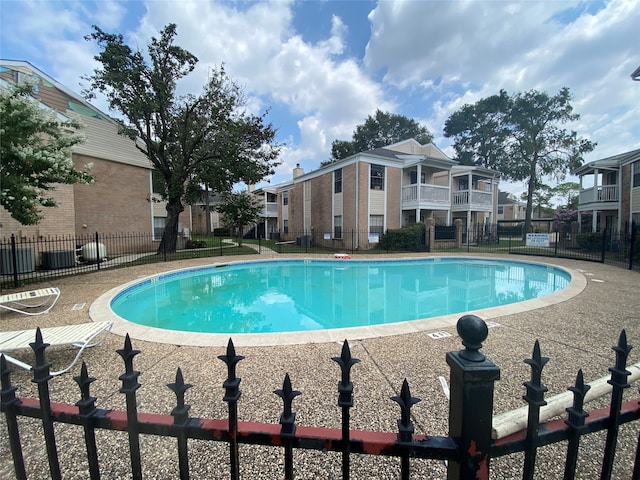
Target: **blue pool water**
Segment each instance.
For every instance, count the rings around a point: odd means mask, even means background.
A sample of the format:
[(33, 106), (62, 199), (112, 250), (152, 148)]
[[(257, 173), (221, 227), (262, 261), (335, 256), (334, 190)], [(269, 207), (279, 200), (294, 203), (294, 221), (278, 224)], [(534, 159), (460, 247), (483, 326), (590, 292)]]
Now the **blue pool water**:
[(257, 333), (319, 330), (393, 323), (477, 310), (536, 298), (551, 294), (567, 286), (572, 278), (568, 273), (555, 267), (521, 262), (449, 257), (425, 259), (368, 261), (294, 260), (242, 263), (175, 271), (146, 279), (126, 288), (114, 297), (110, 305), (113, 312), (128, 321), (143, 325), (172, 330), (215, 333)]

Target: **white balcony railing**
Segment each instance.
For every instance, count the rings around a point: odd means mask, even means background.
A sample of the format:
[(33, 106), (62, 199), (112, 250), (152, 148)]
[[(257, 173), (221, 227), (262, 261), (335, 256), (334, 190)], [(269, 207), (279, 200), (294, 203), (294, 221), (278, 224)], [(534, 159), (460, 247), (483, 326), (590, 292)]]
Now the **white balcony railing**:
[(492, 193), (478, 190), (466, 190), (462, 191), (453, 192), (453, 206), (474, 206), (491, 207), (493, 204), (493, 197)]
[[(448, 204), (450, 201), (450, 191), (449, 187), (424, 184), (417, 185), (416, 183), (412, 185), (404, 186), (402, 192), (402, 200), (404, 203), (419, 202), (431, 203)], [(418, 191), (418, 186), (420, 187)]]
[(584, 189), (579, 192), (579, 204), (582, 205), (598, 202), (619, 202), (619, 190), (618, 185), (602, 185)]
[(265, 205), (262, 212), (262, 216), (265, 217), (277, 217), (278, 209), (278, 204), (274, 202), (270, 202)]

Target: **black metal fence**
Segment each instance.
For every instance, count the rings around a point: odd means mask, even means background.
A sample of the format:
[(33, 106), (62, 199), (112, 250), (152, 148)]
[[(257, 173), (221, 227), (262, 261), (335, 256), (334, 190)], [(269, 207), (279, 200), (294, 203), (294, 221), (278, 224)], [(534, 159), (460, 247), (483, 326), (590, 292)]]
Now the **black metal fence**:
[[(538, 449), (561, 441), (566, 448), (564, 463), (564, 479), (574, 479), (581, 439), (592, 432), (607, 431), (601, 452), (583, 451), (591, 458), (601, 458), (601, 479), (612, 479), (620, 425), (640, 420), (640, 398), (623, 401), (623, 392), (630, 387), (627, 377), (631, 374), (626, 368), (630, 347), (623, 329), (614, 348), (615, 360), (608, 383), (612, 390), (609, 407), (588, 412), (584, 408), (585, 395), (589, 389), (579, 370), (564, 419), (541, 422), (541, 407), (546, 404), (542, 372), (548, 359), (542, 356), (538, 340), (534, 345), (532, 358), (524, 361), (531, 367), (531, 379), (524, 383), (527, 392), (523, 397), (528, 406), (526, 428), (500, 438), (492, 427), (494, 384), (500, 378), (500, 369), (479, 350), (489, 333), (486, 325), (478, 316), (466, 315), (456, 325), (465, 349), (445, 354), (450, 373), (449, 436), (434, 436), (427, 432), (416, 434), (411, 410), (420, 399), (412, 396), (406, 378), (397, 395), (390, 398), (399, 406), (398, 430), (394, 432), (357, 431), (350, 429), (350, 412), (354, 405), (354, 387), (350, 370), (359, 360), (352, 357), (348, 341), (344, 341), (340, 355), (332, 358), (341, 368), (336, 401), (342, 416), (342, 428), (311, 427), (297, 421), (293, 400), (302, 394), (294, 389), (292, 379), (286, 374), (281, 388), (273, 392), (282, 399), (283, 407), (278, 424), (239, 421), (240, 379), (237, 375), (237, 365), (244, 357), (237, 355), (231, 339), (225, 354), (217, 357), (227, 365), (227, 377), (222, 383), (224, 394), (222, 400), (228, 404), (228, 418), (216, 419), (190, 417), (186, 394), (191, 386), (185, 382), (181, 368), (176, 369), (175, 382), (167, 385), (177, 398), (170, 415), (138, 412), (139, 372), (134, 369), (134, 358), (140, 352), (134, 349), (128, 336), (118, 353), (124, 362), (121, 392), (126, 397), (126, 411), (99, 409), (89, 387), (94, 380), (84, 362), (79, 376), (73, 377), (79, 388), (79, 400), (74, 404), (52, 402), (49, 387), (51, 380), (44, 342), (39, 331), (32, 346), (36, 356), (32, 382), (37, 385), (39, 398), (18, 398), (5, 357), (0, 358), (1, 397), (0, 410), (5, 414), (16, 479), (27, 479), (20, 433), (21, 416), (41, 419), (50, 478), (64, 478), (58, 452), (76, 448), (73, 457), (85, 457), (89, 479), (100, 479), (101, 466), (127, 458), (123, 451), (111, 452), (100, 447), (105, 435), (96, 436), (97, 431), (127, 431), (130, 472), (134, 480), (141, 479), (143, 475), (140, 439), (145, 435), (175, 438), (180, 479), (190, 479), (190, 439), (227, 443), (229, 452), (220, 458), (209, 450), (210, 462), (225, 466), (231, 479), (239, 479), (241, 470), (250, 472), (251, 453), (247, 450), (240, 456), (240, 444), (279, 447), (282, 453), (280, 464), (284, 478), (293, 479), (296, 473), (294, 449), (341, 453), (342, 479), (349, 479), (352, 472), (351, 458), (355, 455), (378, 455), (399, 458), (398, 474), (401, 479), (410, 479), (414, 459), (446, 460), (448, 479), (489, 479), (491, 458), (523, 452), (524, 456), (515, 455), (513, 461), (522, 461), (522, 479), (543, 478), (544, 474), (536, 460)], [(640, 478), (640, 453), (635, 438), (630, 448), (636, 448), (635, 464), (616, 465), (617, 478)], [(83, 428), (67, 432), (64, 437), (56, 436), (56, 424), (78, 425)], [(69, 435), (79, 436), (74, 442)]]
[(575, 259), (614, 264), (624, 268), (640, 268), (640, 241), (635, 226), (626, 232), (605, 231), (594, 233), (581, 233), (562, 226), (551, 232), (538, 232), (523, 236), (520, 226), (514, 227), (499, 225), (474, 225), (470, 228), (435, 225), (432, 232), (428, 229), (418, 233), (414, 230), (405, 235), (396, 231), (374, 234), (370, 232), (344, 231), (338, 240), (325, 233), (307, 232), (270, 233), (267, 238), (241, 239), (192, 233), (188, 238), (179, 236), (176, 252), (157, 252), (159, 242), (149, 234), (94, 234), (82, 236), (19, 238), (15, 236), (0, 238), (0, 288), (16, 288), (23, 284), (45, 281), (59, 276), (79, 274), (108, 268), (202, 257), (263, 253), (298, 254), (323, 254), (346, 253), (353, 255), (360, 253), (375, 254), (407, 252), (457, 252), (531, 255)]
[(235, 239), (221, 236), (191, 235), (189, 239), (179, 235), (176, 252), (158, 251), (159, 241), (150, 234), (138, 233), (121, 233), (105, 234), (97, 233), (77, 236), (37, 237), (27, 237), (19, 238), (14, 235), (0, 239), (0, 288), (16, 288), (23, 284), (41, 282), (62, 276), (80, 274), (110, 268), (202, 257), (210, 257), (257, 253), (254, 249), (239, 246)]
[(260, 248), (286, 254), (341, 252), (353, 255), (360, 253), (374, 254), (379, 253), (420, 252), (456, 252), (533, 255), (547, 257), (566, 258), (612, 264), (629, 269), (640, 268), (640, 242), (635, 225), (627, 231), (618, 232), (611, 230), (583, 233), (573, 230), (571, 225), (557, 225), (549, 230), (532, 232), (528, 235), (524, 234), (521, 226), (476, 224), (468, 228), (461, 225), (459, 234), (454, 226), (435, 225), (431, 233), (428, 228), (421, 236), (409, 231), (406, 236), (394, 232), (393, 241), (385, 241), (389, 232), (379, 235), (372, 235), (368, 232), (344, 231), (339, 239), (334, 239), (329, 236), (312, 232), (294, 232), (287, 235), (273, 234), (272, 238), (293, 238), (288, 241), (259, 239)]

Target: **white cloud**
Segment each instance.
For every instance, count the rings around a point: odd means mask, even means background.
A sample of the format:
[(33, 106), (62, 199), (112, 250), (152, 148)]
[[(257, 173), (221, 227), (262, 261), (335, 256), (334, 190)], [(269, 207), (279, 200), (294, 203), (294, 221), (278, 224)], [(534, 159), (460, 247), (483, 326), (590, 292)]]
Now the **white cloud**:
[[(381, 86), (369, 78), (354, 59), (339, 59), (335, 56), (343, 52), (347, 27), (339, 17), (333, 16), (328, 37), (314, 44), (305, 41), (293, 30), (291, 4), (283, 2), (255, 3), (245, 10), (237, 10), (226, 5), (198, 2), (184, 2), (168, 9), (164, 3), (149, 2), (147, 14), (137, 34), (142, 40), (170, 21), (178, 24), (179, 41), (182, 46), (196, 55), (202, 65), (219, 65), (223, 62), (228, 73), (242, 85), (248, 94), (261, 99), (261, 105), (276, 104), (298, 117), (299, 141), (297, 145), (290, 137), (283, 158), (283, 164), (277, 171), (286, 171), (285, 178), (296, 163), (302, 162), (308, 171), (329, 158), (331, 143), (335, 138), (350, 138), (354, 127), (378, 108), (392, 108), (392, 103), (386, 100)], [(202, 78), (191, 79), (194, 85), (203, 82)]]
[[(201, 0), (128, 2), (27, 1), (3, 3), (1, 50), (21, 51), (24, 58), (73, 90), (80, 93), (79, 78), (94, 71), (96, 44), (82, 40), (94, 23), (109, 32), (122, 32), (131, 46), (144, 50), (150, 39), (170, 22), (179, 25), (176, 43), (200, 58), (196, 71), (181, 84), (182, 91), (199, 92), (211, 68), (224, 64), (228, 74), (244, 88), (249, 101), (247, 109), (256, 115), (273, 105), (269, 118), (287, 143), (275, 181), (288, 178), (298, 162), (308, 171), (329, 157), (333, 139), (349, 139), (355, 127), (378, 108), (405, 115), (409, 111), (435, 134), (435, 142), (449, 154), (454, 154), (442, 132), (446, 119), (458, 108), (504, 89), (511, 92), (539, 89), (553, 94), (566, 85), (572, 90), (574, 110), (582, 116), (577, 132), (599, 143), (589, 160), (640, 147), (640, 83), (630, 81), (629, 74), (640, 65), (639, 40), (640, 0), (615, 0), (605, 3), (573, 1), (552, 2), (426, 1), (380, 1), (369, 15), (370, 34), (364, 58), (349, 56), (358, 50), (348, 44), (355, 34), (369, 33), (336, 14), (313, 25), (316, 40), (310, 41), (295, 29), (295, 16), (304, 4), (291, 1), (263, 2), (218, 2)], [(95, 104), (106, 111), (104, 99)]]
[[(444, 145), (449, 141), (440, 134), (447, 117), (465, 104), (496, 93), (503, 87), (510, 93), (535, 89), (555, 94), (564, 86), (569, 87), (573, 95), (574, 111), (582, 116), (580, 123), (574, 126), (579, 134), (597, 142), (599, 146), (586, 159), (591, 160), (638, 147), (640, 143), (640, 88), (628, 76), (640, 63), (639, 41), (640, 3), (636, 0), (620, 0), (604, 3), (598, 11), (588, 12), (586, 7), (598, 5), (578, 2), (521, 2), (512, 4), (504, 2), (380, 2), (369, 18), (372, 24), (372, 34), (363, 63), (372, 71), (383, 71), (385, 80), (394, 84), (399, 90), (422, 89), (427, 100), (433, 100), (433, 112), (426, 122), (436, 135), (436, 142)], [(452, 98), (445, 92), (457, 92)]]

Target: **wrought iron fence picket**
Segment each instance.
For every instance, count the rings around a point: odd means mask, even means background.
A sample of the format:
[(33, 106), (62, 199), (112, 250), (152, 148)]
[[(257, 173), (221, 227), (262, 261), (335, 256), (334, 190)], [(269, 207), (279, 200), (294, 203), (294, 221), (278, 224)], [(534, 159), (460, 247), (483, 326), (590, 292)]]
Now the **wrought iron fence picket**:
[[(177, 398), (170, 415), (138, 413), (136, 392), (141, 385), (138, 381), (140, 373), (133, 368), (134, 358), (141, 352), (134, 349), (128, 335), (124, 340), (124, 348), (117, 350), (124, 363), (124, 372), (119, 378), (126, 401), (126, 411), (100, 409), (95, 406), (96, 398), (90, 395), (90, 385), (96, 379), (89, 377), (87, 366), (83, 363), (79, 376), (73, 378), (80, 389), (80, 400), (75, 404), (53, 403), (49, 394), (50, 365), (46, 357), (47, 344), (43, 341), (39, 328), (32, 346), (36, 358), (32, 381), (37, 384), (38, 399), (16, 398), (16, 389), (11, 383), (11, 372), (4, 355), (0, 356), (0, 409), (5, 415), (16, 478), (26, 478), (17, 418), (23, 416), (42, 419), (51, 479), (61, 478), (57, 443), (65, 443), (67, 438), (55, 439), (55, 423), (83, 425), (87, 459), (92, 480), (100, 477), (95, 429), (126, 431), (129, 437), (129, 454), (132, 479), (142, 478), (140, 435), (156, 435), (176, 438), (180, 479), (190, 478), (188, 438), (229, 443), (231, 478), (239, 478), (239, 443), (280, 447), (284, 449), (284, 478), (295, 478), (294, 449), (303, 449), (343, 452), (343, 478), (350, 478), (350, 454), (384, 455), (400, 458), (400, 478), (410, 479), (411, 458), (448, 460), (448, 479), (489, 479), (490, 459), (516, 452), (525, 452), (525, 478), (532, 478), (535, 467), (535, 450), (541, 446), (566, 441), (565, 478), (574, 479), (581, 437), (592, 432), (607, 431), (602, 478), (610, 479), (619, 425), (640, 420), (640, 403), (638, 398), (622, 402), (622, 391), (628, 388), (626, 364), (630, 348), (623, 330), (614, 349), (616, 356), (615, 365), (610, 368), (612, 390), (610, 406), (589, 412), (584, 409), (585, 394), (590, 389), (579, 370), (573, 388), (573, 406), (567, 408), (568, 418), (538, 423), (539, 407), (545, 404), (542, 371), (548, 359), (541, 355), (538, 341), (534, 346), (532, 358), (524, 361), (531, 366), (531, 380), (524, 383), (529, 411), (527, 429), (498, 440), (491, 440), (494, 382), (499, 379), (500, 371), (480, 350), (488, 332), (486, 325), (479, 317), (468, 315), (459, 320), (457, 327), (464, 349), (445, 355), (450, 369), (451, 397), (449, 409), (449, 437), (414, 433), (411, 409), (420, 400), (411, 395), (408, 380), (404, 380), (399, 395), (390, 398), (401, 406), (397, 432), (351, 431), (348, 420), (353, 403), (353, 386), (349, 370), (359, 361), (352, 357), (347, 340), (343, 343), (341, 356), (331, 358), (340, 365), (341, 371), (338, 387), (338, 406), (345, 414), (341, 428), (308, 427), (297, 424), (292, 401), (301, 394), (293, 388), (290, 376), (286, 374), (281, 388), (273, 392), (284, 401), (279, 423), (239, 422), (237, 407), (241, 392), (235, 366), (244, 358), (236, 353), (232, 340), (228, 342), (226, 354), (218, 357), (227, 365), (227, 375), (222, 385), (225, 392), (223, 399), (230, 406), (228, 419), (193, 418), (189, 416), (190, 405), (185, 402), (185, 394), (192, 385), (185, 383), (181, 368), (177, 369), (174, 383), (168, 385)], [(636, 460), (634, 479), (640, 468)]]

